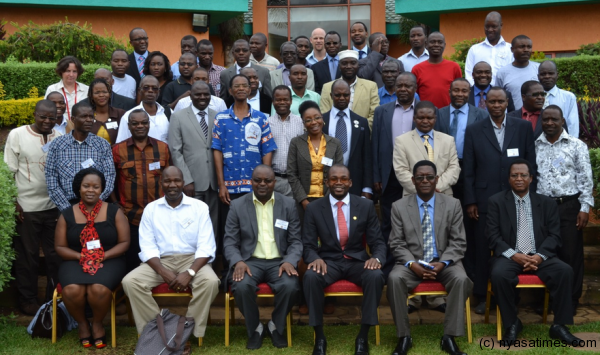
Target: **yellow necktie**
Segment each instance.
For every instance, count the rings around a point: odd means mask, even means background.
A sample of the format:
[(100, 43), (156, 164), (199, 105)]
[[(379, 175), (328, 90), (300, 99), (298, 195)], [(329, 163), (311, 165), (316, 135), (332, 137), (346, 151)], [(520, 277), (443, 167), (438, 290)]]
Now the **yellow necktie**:
[(434, 154), (432, 146), (430, 145), (428, 141), (429, 137), (428, 135), (423, 135), (424, 141), (425, 139), (424, 145), (427, 151), (428, 157), (428, 158), (432, 163), (434, 160)]

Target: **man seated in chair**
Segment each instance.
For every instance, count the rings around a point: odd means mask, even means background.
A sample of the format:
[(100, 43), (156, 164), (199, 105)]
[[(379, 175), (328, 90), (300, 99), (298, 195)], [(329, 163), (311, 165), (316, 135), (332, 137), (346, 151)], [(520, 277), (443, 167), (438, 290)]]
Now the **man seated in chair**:
[(129, 299), (138, 334), (141, 334), (146, 324), (157, 316), (160, 310), (150, 291), (155, 287), (166, 282), (171, 290), (178, 292), (191, 290), (192, 296), (186, 315), (194, 318), (195, 325), (193, 335), (199, 338), (204, 337), (210, 306), (218, 293), (219, 281), (211, 266), (215, 256), (216, 246), (208, 206), (203, 202), (183, 194), (184, 179), (182, 171), (174, 166), (169, 166), (162, 173), (161, 181), (164, 197), (150, 203), (146, 206), (142, 215), (139, 230), (140, 251), (139, 256), (142, 264), (125, 276), (122, 282), (123, 288)]
[[(266, 334), (270, 335), (274, 346), (280, 348), (288, 347), (288, 343), (284, 333), (287, 315), (295, 303), (299, 292), (298, 274), (295, 268), (302, 254), (301, 228), (295, 202), (292, 198), (287, 197), (274, 191), (276, 181), (274, 171), (268, 165), (259, 165), (254, 169), (251, 182), (253, 193), (244, 195), (242, 198), (232, 201), (225, 228), (224, 245), (224, 255), (231, 267), (228, 276), (228, 281), (238, 306), (245, 319), (248, 336), (247, 349), (259, 349)], [(259, 318), (259, 309), (256, 303), (258, 284), (264, 282), (268, 284), (275, 295), (274, 307), (271, 320), (264, 327)]]
[[(305, 298), (309, 307), (309, 325), (314, 326), (315, 336), (313, 355), (326, 355), (327, 344), (323, 328), (324, 288), (340, 280), (347, 280), (361, 287), (363, 292), (361, 328), (355, 342), (355, 355), (365, 355), (369, 354), (368, 335), (370, 327), (379, 323), (377, 310), (385, 281), (381, 267), (385, 263), (386, 247), (380, 228), (373, 201), (349, 194), (352, 183), (349, 169), (341, 164), (335, 164), (330, 168), (325, 181), (329, 189), (329, 195), (308, 204), (305, 212), (303, 232), (304, 260), (308, 265), (303, 281)], [(365, 239), (372, 256), (368, 255), (364, 245)], [(317, 242), (320, 238), (320, 248)]]
[(516, 287), (519, 282), (518, 275), (525, 273), (537, 275), (545, 284), (553, 300), (554, 324), (550, 327), (549, 334), (551, 338), (561, 340), (572, 346), (577, 346), (581, 340), (571, 334), (565, 324), (573, 324), (573, 316), (571, 299), (573, 272), (572, 268), (557, 257), (557, 250), (561, 247), (560, 228), (560, 219), (556, 202), (552, 199), (528, 190), (533, 178), (531, 174), (532, 168), (527, 160), (515, 159), (510, 166), (509, 175), (509, 184), (511, 189), (496, 194), (490, 197), (488, 202), (487, 235), (490, 249), (495, 253), (491, 261), (491, 279), (492, 289), (497, 300), (505, 330), (503, 339), (506, 344), (512, 344), (522, 329), (522, 322), (517, 318)]
[[(403, 197), (392, 205), (391, 221), (392, 227), (389, 242), (391, 252), (395, 260), (395, 265), (388, 278), (387, 296), (397, 330), (398, 343), (392, 355), (405, 355), (412, 345), (407, 304), (408, 294), (424, 280), (435, 280), (441, 282), (448, 293), (444, 324), (444, 334), (441, 341), (442, 350), (453, 355), (462, 354), (453, 337), (464, 335), (465, 303), (473, 287), (472, 281), (467, 277), (461, 261), (466, 250), (466, 238), (463, 223), (463, 215), (460, 201), (442, 193), (436, 193), (436, 186), (438, 182), (437, 169), (434, 163), (428, 160), (421, 160), (414, 165), (412, 181), (417, 193)], [(421, 260), (427, 263), (423, 267)]]

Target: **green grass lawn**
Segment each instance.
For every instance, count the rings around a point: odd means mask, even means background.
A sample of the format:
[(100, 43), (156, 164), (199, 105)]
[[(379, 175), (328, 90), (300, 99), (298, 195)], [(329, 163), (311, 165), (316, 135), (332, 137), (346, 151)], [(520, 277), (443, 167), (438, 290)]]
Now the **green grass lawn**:
[[(17, 326), (11, 321), (0, 322), (0, 354), (54, 355), (77, 354), (88, 354), (96, 351), (100, 354), (133, 354), (137, 339), (136, 328), (122, 326), (117, 328), (117, 348), (108, 347), (102, 350), (84, 349), (77, 343), (77, 331), (71, 331), (55, 344), (48, 339), (31, 339), (24, 326)], [(196, 338), (192, 339), (192, 353), (217, 355), (224, 354), (286, 354), (291, 355), (300, 354), (304, 355), (312, 353), (313, 335), (312, 328), (308, 326), (293, 326), (292, 331), (293, 347), (284, 349), (278, 349), (273, 347), (269, 338), (265, 338), (262, 348), (257, 352), (246, 350), (246, 332), (244, 326), (231, 326), (231, 345), (227, 349), (224, 345), (224, 326), (208, 326), (202, 349), (198, 347)], [(446, 354), (440, 350), (439, 345), (444, 326), (440, 325), (420, 325), (411, 327), (414, 345), (409, 354)], [(328, 354), (334, 355), (343, 354), (352, 354), (354, 350), (354, 340), (359, 330), (358, 325), (348, 325), (344, 326), (325, 326), (325, 332), (328, 338)], [(370, 352), (374, 355), (390, 355), (397, 342), (394, 326), (381, 326), (381, 346), (375, 346), (375, 331), (371, 328), (370, 337)], [(474, 324), (473, 329), (473, 344), (468, 344), (466, 337), (457, 338), (459, 348), (469, 354), (480, 353), (484, 351), (477, 342), (478, 337), (495, 335), (495, 324)], [(522, 339), (550, 339), (548, 333), (549, 325), (525, 325), (521, 335)], [(519, 352), (519, 354), (575, 354), (576, 350), (565, 348), (535, 348)], [(583, 325), (571, 327), (572, 332), (600, 332), (600, 321)], [(108, 336), (111, 328), (106, 328)], [(587, 355), (591, 352), (578, 353)], [(504, 350), (493, 350), (497, 353)], [(106, 340), (110, 343), (110, 337)]]

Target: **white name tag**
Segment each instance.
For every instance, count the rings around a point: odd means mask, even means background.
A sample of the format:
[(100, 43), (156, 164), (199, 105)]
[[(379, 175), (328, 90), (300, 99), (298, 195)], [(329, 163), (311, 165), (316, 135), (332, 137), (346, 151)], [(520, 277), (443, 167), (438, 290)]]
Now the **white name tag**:
[(118, 127), (118, 123), (116, 122), (107, 122), (106, 125), (107, 129), (117, 129)]
[(49, 149), (51, 142), (49, 142), (47, 143), (41, 147), (42, 151), (45, 153), (47, 153)]
[(275, 227), (285, 230), (287, 230), (289, 223), (288, 221), (281, 220), (276, 218)]
[(556, 168), (558, 168), (564, 163), (564, 159), (562, 157), (558, 157), (560, 158), (557, 158), (552, 161), (552, 165)]
[(90, 158), (81, 163), (81, 165), (85, 170), (95, 164), (92, 158)]
[(101, 247), (100, 242), (99, 240), (94, 240), (87, 242), (87, 249), (90, 250), (97, 249)]
[(160, 170), (160, 162), (154, 162), (149, 164), (149, 170), (151, 171), (156, 170)]
[(327, 157), (323, 157), (321, 163), (322, 164), (328, 166), (332, 166), (333, 162), (333, 160), (332, 159)]
[(507, 149), (507, 157), (515, 157), (519, 156), (519, 152), (518, 148), (514, 148), (512, 149)]

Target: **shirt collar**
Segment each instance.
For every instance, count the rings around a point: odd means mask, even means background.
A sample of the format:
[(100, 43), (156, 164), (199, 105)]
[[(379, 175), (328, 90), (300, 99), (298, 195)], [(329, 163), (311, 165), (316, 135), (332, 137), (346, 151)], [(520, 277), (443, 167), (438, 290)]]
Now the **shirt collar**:
[[(157, 106), (157, 111), (155, 116), (152, 117), (155, 117), (165, 113), (165, 111), (164, 107), (157, 102), (155, 102)], [(145, 112), (150, 116), (151, 116), (145, 109), (142, 102), (140, 102), (140, 104), (134, 109), (141, 109)]]
[[(563, 128), (562, 132), (558, 139), (555, 143), (556, 143), (563, 140), (568, 140), (570, 136), (567, 131)], [(545, 143), (552, 145), (547, 139), (545, 134), (542, 134), (535, 140), (540, 142)]]
[(362, 52), (367, 53), (368, 51), (368, 47), (369, 49), (368, 45), (364, 45), (366, 46), (362, 49), (360, 49), (356, 48), (353, 44), (352, 50), (356, 51), (357, 52), (364, 51)]
[(252, 98), (247, 98), (248, 103), (249, 102), (254, 101), (260, 101), (260, 90), (261, 89), (257, 90), (256, 95)]
[[(506, 127), (507, 117), (506, 113), (503, 121), (500, 127), (500, 128), (505, 127)], [(496, 129), (498, 129), (496, 124), (492, 119), (490, 115), (489, 117), (491, 124), (492, 122), (492, 127)]]
[(559, 88), (555, 85), (552, 89), (547, 92), (549, 94), (553, 96), (557, 96), (558, 92), (559, 92)]
[[(332, 107), (330, 111), (330, 117), (331, 119), (335, 118), (340, 110), (334, 107)], [(350, 119), (350, 110), (351, 109), (347, 108), (346, 109), (342, 111), (346, 114), (346, 118)]]
[(529, 196), (529, 192), (522, 198), (517, 195), (512, 189), (511, 191), (515, 200), (515, 203), (522, 201), (526, 203), (528, 203), (530, 199)]
[[(407, 53), (410, 55), (411, 55), (416, 58), (418, 59), (421, 57), (417, 57), (414, 53), (411, 47), (411, 50)], [(420, 56), (422, 57), (426, 55), (429, 56), (429, 53), (427, 49), (424, 49), (424, 51), (422, 55)]]
[(474, 92), (474, 96), (478, 96), (481, 91), (485, 92), (487, 94), (491, 88), (492, 87), (491, 84), (489, 86), (483, 90), (479, 89), (477, 86), (473, 85)]
[(531, 112), (527, 110), (523, 107), (522, 108), (522, 114), (523, 116), (526, 112), (528, 115), (528, 116), (535, 115), (539, 115), (541, 111)]
[(339, 61), (339, 56), (337, 55), (334, 57), (332, 57), (328, 54), (326, 54), (327, 61), (330, 62), (331, 59), (336, 59), (334, 60)]
[[(148, 137), (147, 145), (156, 146), (157, 144), (156, 140), (153, 138), (149, 136)], [(131, 146), (135, 145), (135, 143), (132, 137), (130, 137), (124, 141), (127, 146)]]
[(241, 67), (236, 63), (238, 62), (235, 62), (236, 70), (236, 71), (238, 74), (240, 70), (246, 68), (251, 67), (251, 64), (253, 63), (249, 62), (245, 67)]
[(451, 107), (450, 113), (452, 113), (456, 110), (457, 110), (466, 115), (468, 115), (468, 103), (465, 103), (462, 107), (458, 108), (459, 109), (455, 108), (451, 103), (450, 107)]
[(357, 83), (358, 79), (358, 74), (355, 78), (354, 82), (351, 85), (350, 83), (350, 88), (353, 89), (354, 89)]
[(389, 93), (385, 87), (386, 86), (382, 86), (378, 91), (379, 95), (383, 97), (395, 97), (395, 91), (393, 94), (389, 94)]
[[(232, 104), (230, 108), (227, 111), (231, 118), (236, 119), (238, 119), (234, 111), (234, 104)], [(248, 109), (249, 109), (248, 113), (249, 114), (242, 118), (242, 120), (249, 117), (252, 117), (253, 115), (254, 110), (252, 108), (250, 104), (248, 104)]]
[(146, 53), (141, 54), (134, 51), (136, 60), (141, 56), (144, 56), (142, 57), (147, 58), (149, 53), (147, 49), (145, 52)]
[[(501, 36), (496, 45), (497, 46), (506, 44), (506, 43), (503, 37)], [(487, 38), (487, 36), (483, 43), (491, 47), (496, 47), (492, 45), (491, 44)]]
[[(409, 108), (406, 110), (414, 109), (415, 104), (416, 100), (414, 98), (413, 101)], [(396, 100), (395, 105), (397, 107), (399, 107), (403, 109), (405, 108), (400, 104), (398, 100)]]
[[(435, 193), (434, 193), (431, 199), (426, 202), (429, 204), (433, 209), (435, 205)], [(416, 198), (417, 202), (419, 207), (422, 207), (422, 205), (425, 201), (420, 198), (417, 193)]]
[(165, 196), (158, 200), (158, 203), (167, 206), (167, 207), (172, 209), (176, 209), (183, 205), (192, 205), (191, 198), (182, 193), (182, 199), (179, 205), (174, 208), (171, 207), (166, 200)]
[(274, 199), (275, 193), (273, 192), (271, 197), (267, 202), (263, 204), (262, 202), (258, 200), (254, 192), (252, 194), (254, 204), (256, 205), (257, 203), (261, 205), (265, 206), (270, 202), (275, 202), (275, 197)]
[(68, 123), (66, 119), (65, 119), (63, 114), (63, 119), (61, 123), (62, 124), (55, 124), (55, 126), (61, 127), (65, 126), (66, 128), (67, 123)]
[[(189, 106), (191, 107), (195, 115), (198, 115), (201, 110), (197, 109), (193, 104)], [(207, 116), (208, 114), (208, 105), (207, 108), (206, 108), (203, 110), (202, 111), (206, 113)], [(211, 99), (212, 101), (212, 96)]]
[[(336, 205), (339, 200), (335, 198), (330, 194), (329, 195), (329, 200), (332, 207), (337, 207), (337, 205)], [(345, 197), (341, 200), (345, 205), (349, 205), (350, 201), (350, 193), (347, 193)]]
[(424, 135), (428, 135), (430, 139), (433, 139), (434, 137), (434, 130), (433, 128), (430, 132), (426, 133), (419, 131), (416, 127), (415, 130), (419, 135), (419, 137), (422, 137)]

